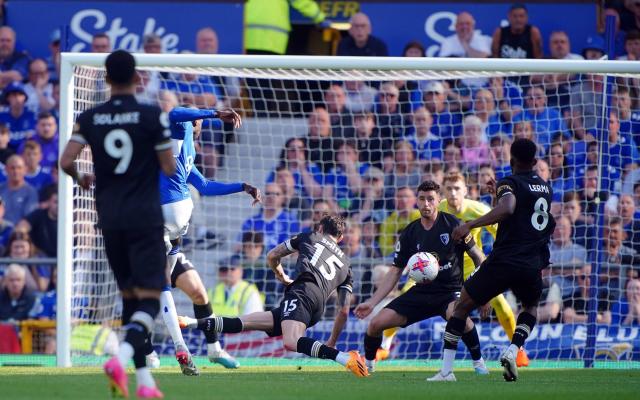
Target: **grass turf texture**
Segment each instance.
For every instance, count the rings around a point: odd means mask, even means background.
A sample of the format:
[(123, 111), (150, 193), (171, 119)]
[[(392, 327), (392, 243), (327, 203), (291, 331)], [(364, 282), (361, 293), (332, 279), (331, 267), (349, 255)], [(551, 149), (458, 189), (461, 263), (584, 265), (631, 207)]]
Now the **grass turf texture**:
[[(167, 399), (215, 399), (234, 400), (258, 399), (262, 400), (347, 398), (352, 399), (431, 399), (506, 398), (511, 395), (520, 400), (537, 399), (545, 400), (575, 398), (582, 400), (607, 398), (614, 399), (637, 399), (640, 370), (528, 369), (521, 370), (519, 381), (514, 383), (504, 382), (499, 369), (492, 370), (489, 377), (479, 377), (466, 368), (455, 373), (459, 382), (428, 383), (424, 380), (435, 373), (435, 369), (431, 368), (381, 366), (370, 378), (357, 378), (350, 373), (330, 364), (323, 366), (265, 366), (243, 367), (239, 370), (231, 371), (202, 363), (201, 375), (197, 377), (182, 376), (177, 367), (164, 367), (153, 372)], [(79, 367), (68, 369), (60, 369), (45, 367), (6, 367), (0, 367), (0, 386), (3, 399), (106, 399), (110, 397), (107, 387), (107, 382), (99, 367)], [(130, 389), (133, 395), (135, 380), (130, 372)]]

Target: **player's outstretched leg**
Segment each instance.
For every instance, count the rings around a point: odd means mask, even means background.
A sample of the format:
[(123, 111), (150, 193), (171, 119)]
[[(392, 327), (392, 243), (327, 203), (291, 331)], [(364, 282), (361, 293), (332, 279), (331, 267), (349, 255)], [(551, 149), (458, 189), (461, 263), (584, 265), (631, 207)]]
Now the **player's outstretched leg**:
[(329, 347), (314, 339), (302, 336), (306, 330), (306, 325), (302, 322), (294, 320), (284, 320), (281, 324), (283, 335), (283, 342), (286, 349), (290, 351), (294, 351), (315, 358), (332, 360), (342, 365), (348, 370), (358, 377), (365, 377), (369, 375), (368, 370), (363, 359), (357, 351), (341, 352), (334, 348)]
[(175, 305), (171, 291), (171, 288), (168, 284), (162, 291), (160, 298), (163, 319), (173, 341), (175, 348), (175, 355), (177, 360), (184, 375), (193, 376), (199, 375), (199, 371), (193, 362), (192, 357), (184, 340), (179, 325)]
[(383, 341), (383, 331), (406, 325), (407, 319), (394, 310), (387, 308), (383, 308), (370, 322), (365, 333), (364, 344), (366, 364), (370, 372), (374, 372), (376, 364), (377, 356), (378, 351)]
[(467, 331), (462, 334), (461, 338), (464, 343), (469, 351), (473, 362), (473, 366), (476, 374), (481, 375), (488, 375), (489, 371), (482, 356), (479, 338), (475, 325), (468, 317), (467, 319)]
[(390, 350), (394, 339), (396, 335), (400, 328), (392, 328), (388, 329), (383, 332), (382, 341), (379, 348), (376, 353), (376, 361), (382, 361), (388, 358), (390, 354)]
[(537, 307), (528, 306), (518, 316), (516, 328), (510, 345), (500, 358), (500, 362), (504, 369), (503, 376), (506, 381), (516, 381), (518, 377), (516, 358), (518, 352), (533, 329), (536, 323)]
[[(194, 315), (196, 319), (215, 317), (205, 288), (199, 275), (191, 263), (183, 253), (179, 253), (171, 276), (172, 282), (188, 296), (193, 304)], [(235, 369), (240, 367), (239, 363), (221, 347), (217, 332), (205, 332), (204, 333), (207, 345), (207, 352), (210, 362), (220, 364), (229, 369)]]
[[(504, 297), (504, 295), (500, 294), (492, 299), (490, 303), (496, 314), (498, 320), (510, 341), (512, 339), (516, 325), (516, 320), (513, 311)], [(520, 348), (516, 358), (516, 363), (518, 367), (525, 367), (529, 366), (530, 361), (524, 348)]]

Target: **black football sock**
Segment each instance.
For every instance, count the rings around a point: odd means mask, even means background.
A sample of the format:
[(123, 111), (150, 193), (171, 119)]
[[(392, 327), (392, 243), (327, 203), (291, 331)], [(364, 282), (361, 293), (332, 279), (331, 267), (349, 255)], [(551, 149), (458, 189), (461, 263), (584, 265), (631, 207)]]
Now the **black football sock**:
[(237, 333), (242, 332), (243, 328), (243, 324), (241, 318), (213, 317), (209, 317), (211, 318), (198, 319), (198, 323), (197, 328), (205, 332), (228, 333)]
[(300, 337), (297, 342), (297, 352), (300, 353), (305, 354), (311, 357), (323, 359), (328, 359), (335, 360), (339, 352), (338, 350), (329, 347), (314, 339), (306, 337)]
[[(206, 303), (208, 304), (203, 305), (199, 305), (193, 304), (194, 315), (196, 319), (202, 319), (210, 317), (214, 314), (210, 302)], [(218, 337), (218, 332), (214, 331), (203, 331), (206, 339), (206, 343), (210, 344), (218, 342), (219, 338)]]
[[(145, 341), (144, 348), (144, 354), (147, 355), (151, 354), (154, 350), (153, 346), (151, 333), (149, 333)], [(134, 361), (135, 363), (135, 358)]]
[(465, 326), (465, 321), (456, 317), (452, 316), (448, 321), (445, 329), (444, 338), (444, 349), (453, 350), (457, 350), (458, 343), (463, 333)]
[(527, 338), (530, 334), (536, 323), (536, 317), (529, 313), (525, 312), (521, 312), (518, 317), (516, 327), (511, 343), (519, 348), (523, 346)]
[(461, 336), (462, 340), (465, 344), (469, 351), (471, 355), (472, 360), (476, 361), (482, 359), (481, 349), (478, 334), (475, 325), (474, 325), (473, 329), (465, 333)]
[(365, 354), (365, 358), (370, 361), (375, 360), (377, 351), (380, 347), (382, 343), (382, 336), (376, 337), (370, 336), (365, 333), (364, 344)]

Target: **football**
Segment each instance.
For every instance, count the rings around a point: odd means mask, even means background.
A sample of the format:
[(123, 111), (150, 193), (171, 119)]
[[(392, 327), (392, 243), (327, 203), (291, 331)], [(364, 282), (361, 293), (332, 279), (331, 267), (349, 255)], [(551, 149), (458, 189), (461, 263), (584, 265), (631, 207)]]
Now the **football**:
[(432, 282), (437, 276), (439, 269), (439, 262), (433, 254), (426, 252), (419, 252), (410, 257), (408, 264), (410, 278), (419, 284), (424, 284)]

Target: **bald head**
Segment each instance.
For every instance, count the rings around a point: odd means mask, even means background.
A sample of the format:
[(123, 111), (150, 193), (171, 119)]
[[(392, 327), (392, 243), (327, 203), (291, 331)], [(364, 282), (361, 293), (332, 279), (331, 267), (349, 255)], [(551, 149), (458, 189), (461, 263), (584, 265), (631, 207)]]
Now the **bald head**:
[(349, 31), (350, 36), (354, 39), (357, 47), (363, 47), (366, 43), (371, 33), (371, 23), (369, 17), (365, 14), (360, 12), (353, 15), (350, 20), (351, 27)]
[(457, 36), (465, 41), (470, 40), (473, 34), (475, 27), (475, 20), (472, 15), (468, 12), (460, 12), (457, 17), (455, 27), (456, 32)]
[(197, 32), (196, 41), (196, 49), (197, 53), (204, 54), (218, 54), (219, 44), (217, 33), (210, 27), (206, 27), (201, 29)]
[(15, 31), (10, 27), (4, 26), (0, 28), (0, 59), (5, 59), (12, 55), (15, 49), (16, 35)]

